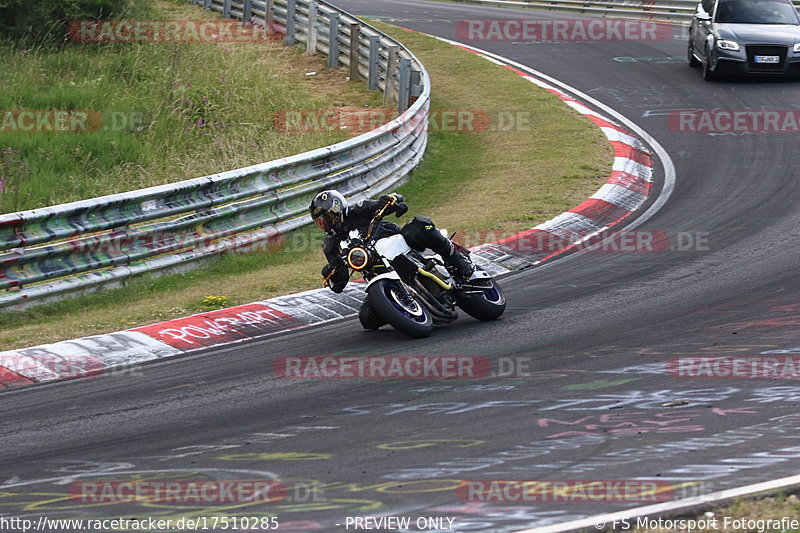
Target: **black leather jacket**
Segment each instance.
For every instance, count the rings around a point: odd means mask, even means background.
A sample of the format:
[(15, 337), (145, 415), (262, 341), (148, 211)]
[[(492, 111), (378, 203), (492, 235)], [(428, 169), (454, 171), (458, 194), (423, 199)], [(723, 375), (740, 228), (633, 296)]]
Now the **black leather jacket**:
[[(339, 293), (343, 291), (349, 280), (349, 272), (341, 257), (340, 243), (347, 238), (352, 230), (358, 230), (360, 235), (365, 236), (374, 217), (384, 206), (384, 202), (375, 200), (362, 200), (348, 210), (348, 214), (342, 226), (328, 233), (323, 243), (323, 250), (328, 263), (323, 269), (322, 276), (326, 277), (333, 269), (337, 269), (329, 281), (329, 286), (334, 292)], [(373, 234), (376, 238), (380, 238), (401, 233), (401, 228), (397, 225), (382, 218)], [(391, 204), (383, 214), (388, 215), (396, 213), (400, 208), (404, 214), (408, 207), (401, 203), (402, 207)]]

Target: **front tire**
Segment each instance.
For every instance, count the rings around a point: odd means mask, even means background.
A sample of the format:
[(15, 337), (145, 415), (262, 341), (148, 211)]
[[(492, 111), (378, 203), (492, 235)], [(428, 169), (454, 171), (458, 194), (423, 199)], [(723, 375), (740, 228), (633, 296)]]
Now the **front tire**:
[(506, 305), (506, 300), (503, 292), (492, 279), (491, 282), (491, 287), (478, 294), (459, 294), (456, 298), (459, 307), (472, 317), (482, 321), (487, 321), (496, 320), (504, 313)]
[(711, 67), (711, 59), (710, 50), (706, 46), (706, 54), (703, 62), (702, 63), (702, 67), (703, 79), (706, 81), (713, 81), (717, 79), (717, 75), (715, 71)]
[(364, 300), (359, 310), (359, 320), (363, 328), (369, 330), (376, 330), (387, 323), (377, 312), (373, 306), (369, 294), (368, 294)]
[(397, 330), (413, 338), (423, 338), (429, 336), (433, 329), (433, 320), (426, 307), (414, 297), (410, 297), (406, 294), (399, 281), (390, 279), (380, 279), (370, 286), (367, 292), (372, 307), (378, 315)]
[(703, 64), (694, 56), (694, 49), (691, 41), (688, 45), (688, 49), (687, 53), (688, 63), (690, 67), (695, 68), (699, 67)]

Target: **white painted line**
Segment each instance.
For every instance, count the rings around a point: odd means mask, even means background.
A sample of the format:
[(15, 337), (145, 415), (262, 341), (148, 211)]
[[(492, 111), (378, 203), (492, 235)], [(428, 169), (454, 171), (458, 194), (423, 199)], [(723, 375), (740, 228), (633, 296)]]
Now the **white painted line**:
[(618, 171), (630, 174), (648, 182), (653, 182), (652, 172), (652, 168), (648, 166), (626, 157), (616, 157), (612, 166), (612, 171)]
[(582, 104), (567, 100), (563, 102), (572, 108), (582, 115), (593, 116), (604, 120), (608, 120), (605, 116), (597, 112), (590, 109)]
[(579, 213), (571, 212), (565, 212), (531, 229), (548, 231), (562, 235), (570, 235), (583, 238), (589, 234), (594, 234), (606, 228), (598, 222)]
[(563, 533), (586, 528), (599, 531), (617, 524), (626, 519), (630, 520), (638, 517), (655, 516), (665, 513), (673, 514), (677, 511), (691, 509), (691, 508), (734, 498), (756, 494), (762, 492), (776, 490), (800, 484), (800, 475), (779, 479), (716, 492), (694, 497), (616, 512), (591, 517), (567, 522), (517, 531), (513, 533)]
[(623, 208), (629, 211), (633, 211), (645, 202), (647, 198), (646, 195), (636, 192), (617, 184), (604, 184), (597, 192), (589, 198), (603, 200), (615, 205)]
[(639, 139), (615, 129), (606, 127), (600, 127), (601, 130), (610, 142), (618, 142), (630, 146), (635, 149), (649, 154), (649, 151)]

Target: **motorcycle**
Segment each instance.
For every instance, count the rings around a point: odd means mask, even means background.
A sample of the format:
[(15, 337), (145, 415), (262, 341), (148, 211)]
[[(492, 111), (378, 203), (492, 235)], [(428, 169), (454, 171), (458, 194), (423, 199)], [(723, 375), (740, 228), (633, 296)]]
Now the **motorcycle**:
[[(449, 324), (458, 318), (458, 308), (480, 321), (495, 320), (503, 314), (507, 302), (502, 291), (489, 274), (477, 267), (469, 280), (461, 282), (449, 271), (440, 256), (429, 250), (422, 252), (412, 249), (400, 234), (374, 239), (375, 230), (392, 200), (373, 218), (366, 237), (354, 229), (340, 245), (341, 257), (351, 274), (359, 272), (367, 283), (366, 295), (359, 312), (359, 319), (364, 329), (377, 329), (387, 324), (413, 338), (422, 338), (430, 335), (435, 325)], [(468, 257), (470, 252), (451, 240), (454, 246)], [(324, 280), (323, 287), (327, 285), (333, 273)], [(446, 230), (439, 230), (446, 236)]]

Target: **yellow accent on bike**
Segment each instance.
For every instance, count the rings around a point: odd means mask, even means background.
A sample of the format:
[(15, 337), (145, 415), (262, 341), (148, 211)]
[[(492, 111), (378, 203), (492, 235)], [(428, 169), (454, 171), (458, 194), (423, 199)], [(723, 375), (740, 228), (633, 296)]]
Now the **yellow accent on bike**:
[(425, 270), (418, 268), (418, 273), (433, 280), (435, 282), (444, 290), (451, 290), (452, 286), (444, 281), (434, 274)]

